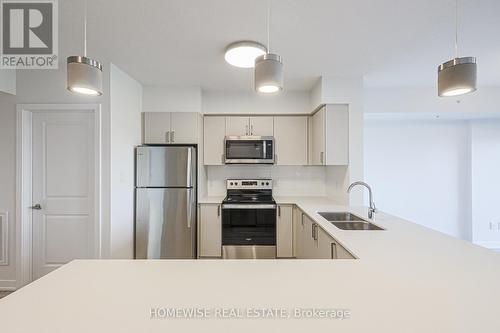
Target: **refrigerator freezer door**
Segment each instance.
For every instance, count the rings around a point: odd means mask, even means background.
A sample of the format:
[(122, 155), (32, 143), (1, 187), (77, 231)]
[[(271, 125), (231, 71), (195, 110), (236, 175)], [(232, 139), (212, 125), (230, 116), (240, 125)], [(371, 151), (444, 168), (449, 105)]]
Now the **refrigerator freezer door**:
[(196, 175), (196, 147), (141, 146), (136, 148), (136, 187), (195, 187)]
[(184, 188), (136, 188), (136, 210), (135, 259), (190, 259), (195, 258), (196, 252), (196, 241), (195, 237), (196, 233), (196, 213), (195, 190)]

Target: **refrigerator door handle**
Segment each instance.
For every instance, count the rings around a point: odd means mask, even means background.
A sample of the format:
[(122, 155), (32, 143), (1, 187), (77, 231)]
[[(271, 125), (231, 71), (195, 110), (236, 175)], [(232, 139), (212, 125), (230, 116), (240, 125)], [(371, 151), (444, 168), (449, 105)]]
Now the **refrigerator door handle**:
[(191, 206), (192, 200), (192, 195), (194, 191), (190, 190), (188, 190), (187, 193), (187, 228), (189, 229), (191, 228), (191, 224), (192, 214), (193, 213), (192, 208), (192, 204)]

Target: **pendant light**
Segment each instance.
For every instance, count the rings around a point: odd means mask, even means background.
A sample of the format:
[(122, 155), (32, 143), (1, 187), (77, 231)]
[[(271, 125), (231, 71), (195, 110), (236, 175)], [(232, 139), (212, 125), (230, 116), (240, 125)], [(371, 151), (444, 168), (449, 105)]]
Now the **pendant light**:
[(457, 96), (469, 93), (476, 91), (477, 71), (476, 57), (459, 57), (458, 46), (458, 0), (456, 0), (455, 17), (455, 58), (444, 63), (438, 67), (438, 96), (442, 97)]
[(275, 93), (283, 89), (283, 65), (281, 56), (276, 54), (270, 53), (270, 2), (268, 3), (267, 18), (266, 22), (267, 24), (267, 53), (255, 59), (255, 63), (254, 82), (256, 91), (262, 93)]
[(87, 57), (87, 0), (84, 3), (84, 51), (83, 56), (69, 56), (67, 59), (67, 89), (72, 92), (80, 94), (96, 96), (102, 95), (102, 64), (98, 61)]

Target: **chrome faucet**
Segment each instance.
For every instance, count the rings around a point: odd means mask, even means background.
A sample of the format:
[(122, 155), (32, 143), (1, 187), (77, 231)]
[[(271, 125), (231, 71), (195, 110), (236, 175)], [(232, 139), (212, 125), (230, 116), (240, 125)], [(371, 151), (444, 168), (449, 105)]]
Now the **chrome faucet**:
[(377, 210), (374, 202), (373, 201), (373, 196), (371, 187), (366, 183), (361, 181), (355, 181), (357, 182), (353, 182), (349, 187), (348, 186), (347, 193), (350, 193), (352, 189), (353, 188), (357, 185), (359, 185), (363, 186), (367, 188), (369, 192), (369, 200), (370, 202), (368, 212), (368, 216), (371, 220), (373, 218), (373, 214), (377, 212)]

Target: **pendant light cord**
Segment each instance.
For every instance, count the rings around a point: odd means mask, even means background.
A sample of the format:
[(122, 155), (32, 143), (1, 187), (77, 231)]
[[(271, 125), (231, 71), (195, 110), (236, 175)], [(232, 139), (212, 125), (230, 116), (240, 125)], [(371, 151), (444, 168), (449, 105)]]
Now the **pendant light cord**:
[(457, 58), (459, 57), (458, 48), (458, 34), (459, 22), (458, 24), (459, 19), (458, 4), (458, 0), (456, 0), (455, 3), (456, 6), (455, 11), (455, 57)]
[(87, 0), (84, 0), (84, 51), (83, 53), (85, 58), (87, 55)]
[(268, 54), (271, 53), (270, 48), (270, 18), (271, 4), (271, 0), (268, 1), (267, 12), (266, 20), (267, 30), (267, 52)]

